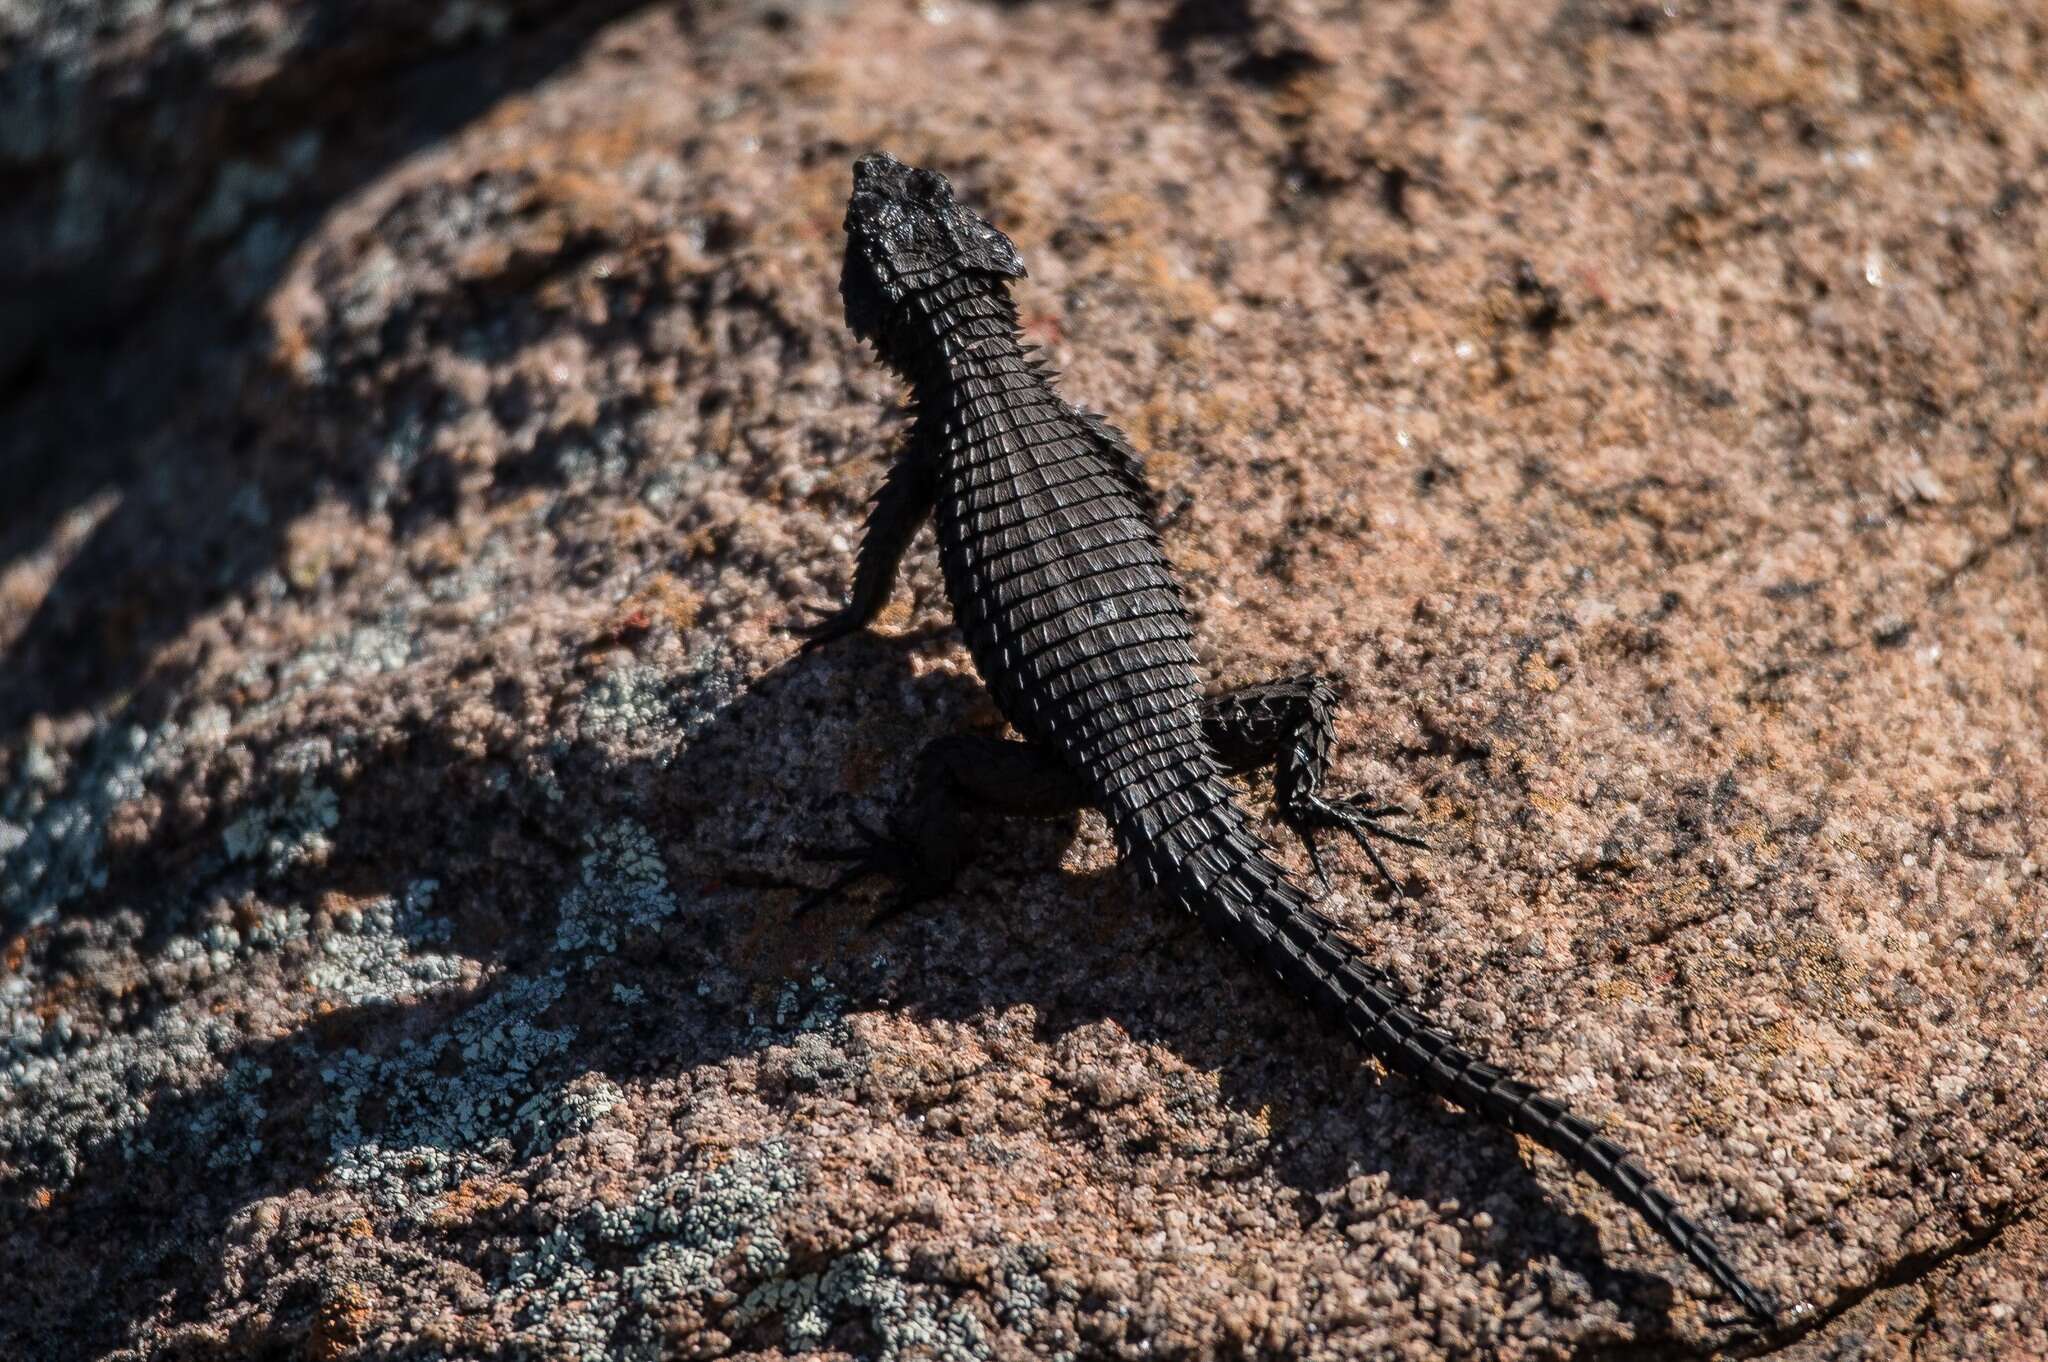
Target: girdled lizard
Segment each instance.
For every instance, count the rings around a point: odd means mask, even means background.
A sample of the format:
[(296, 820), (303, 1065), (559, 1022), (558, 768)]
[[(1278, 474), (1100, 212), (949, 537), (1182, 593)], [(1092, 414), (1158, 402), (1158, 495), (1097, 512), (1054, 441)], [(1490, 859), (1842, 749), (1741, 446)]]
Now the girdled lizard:
[(1023, 344), (1009, 283), (1026, 272), (1011, 240), (958, 202), (942, 176), (875, 153), (854, 164), (841, 290), (847, 322), (912, 389), (917, 417), (872, 506), (848, 603), (812, 628), (809, 647), (862, 630), (886, 604), (900, 560), (922, 522), (935, 518), (946, 589), (979, 671), (1020, 740), (951, 735), (923, 749), (907, 801), (887, 829), (864, 829), (865, 845), (829, 854), (853, 865), (806, 908), (868, 874), (900, 880), (899, 908), (945, 889), (963, 863), (962, 818), (970, 808), (1046, 817), (1089, 805), (1102, 811), (1136, 872), (1353, 1033), (1371, 1055), (1437, 1094), (1546, 1145), (1611, 1191), (1761, 1322), (1773, 1308), (1626, 1152), (1560, 1103), (1475, 1057), (1403, 1003), (1400, 989), (1289, 881), (1237, 801), (1224, 773), (1273, 765), (1279, 814), (1304, 841), (1319, 876), (1315, 833), (1332, 827), (1352, 834), (1386, 876), (1372, 838), (1421, 846), (1381, 821), (1402, 811), (1323, 792), (1334, 732), (1331, 687), (1310, 677), (1205, 698), (1198, 685), (1190, 622), (1138, 459), (1118, 430), (1057, 396), (1049, 373)]

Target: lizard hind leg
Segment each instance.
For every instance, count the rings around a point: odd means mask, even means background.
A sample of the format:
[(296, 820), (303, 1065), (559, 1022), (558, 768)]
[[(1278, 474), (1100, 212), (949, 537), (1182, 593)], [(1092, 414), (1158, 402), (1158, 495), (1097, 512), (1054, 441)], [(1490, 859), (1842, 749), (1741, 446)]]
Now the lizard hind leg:
[(1204, 699), (1202, 706), (1203, 733), (1225, 769), (1241, 772), (1273, 765), (1276, 797), (1281, 817), (1302, 841), (1317, 878), (1326, 891), (1329, 883), (1319, 852), (1316, 835), (1324, 829), (1341, 829), (1357, 841), (1382, 879), (1397, 895), (1401, 890), (1373, 843), (1378, 839), (1416, 848), (1427, 848), (1419, 837), (1387, 827), (1380, 820), (1410, 814), (1398, 805), (1377, 803), (1367, 796), (1329, 798), (1320, 789), (1329, 769), (1335, 735), (1333, 686), (1321, 677), (1306, 676), (1256, 684)]
[(861, 826), (861, 845), (811, 850), (810, 859), (849, 863), (849, 869), (798, 905), (797, 913), (806, 913), (860, 880), (878, 875), (895, 880), (900, 887), (868, 924), (872, 928), (948, 890), (970, 858), (969, 819), (977, 811), (1047, 819), (1072, 812), (1089, 803), (1087, 788), (1066, 763), (1050, 750), (1031, 743), (972, 735), (954, 735), (933, 740), (920, 752), (908, 797), (883, 827)]

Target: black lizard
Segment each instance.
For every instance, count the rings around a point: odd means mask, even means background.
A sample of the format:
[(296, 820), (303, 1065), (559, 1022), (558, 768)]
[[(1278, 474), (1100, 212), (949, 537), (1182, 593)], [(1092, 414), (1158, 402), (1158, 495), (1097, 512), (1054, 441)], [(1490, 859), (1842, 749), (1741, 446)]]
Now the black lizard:
[(1333, 733), (1331, 689), (1318, 679), (1279, 682), (1205, 700), (1198, 688), (1188, 611), (1163, 549), (1140, 463), (1118, 431), (1056, 395), (1047, 372), (1022, 343), (1008, 281), (1026, 273), (1011, 240), (957, 202), (942, 176), (873, 154), (855, 163), (841, 289), (847, 322), (912, 387), (917, 419), (872, 508), (849, 602), (813, 629), (810, 647), (863, 629), (885, 605), (900, 559), (921, 523), (935, 516), (946, 587), (978, 668), (1022, 741), (953, 735), (922, 752), (909, 799), (887, 830), (865, 829), (866, 845), (836, 855), (854, 865), (807, 906), (872, 873), (900, 879), (899, 907), (947, 887), (963, 861), (962, 815), (973, 807), (1042, 817), (1091, 805), (1108, 817), (1122, 855), (1152, 884), (1344, 1025), (1386, 1066), (1553, 1149), (1631, 1207), (1758, 1320), (1770, 1320), (1771, 1305), (1622, 1149), (1558, 1102), (1475, 1058), (1401, 1002), (1400, 989), (1291, 884), (1237, 802), (1223, 772), (1274, 764), (1278, 809), (1316, 858), (1315, 833), (1331, 827), (1352, 833), (1386, 875), (1371, 838), (1422, 845), (1379, 821), (1400, 811), (1323, 793)]

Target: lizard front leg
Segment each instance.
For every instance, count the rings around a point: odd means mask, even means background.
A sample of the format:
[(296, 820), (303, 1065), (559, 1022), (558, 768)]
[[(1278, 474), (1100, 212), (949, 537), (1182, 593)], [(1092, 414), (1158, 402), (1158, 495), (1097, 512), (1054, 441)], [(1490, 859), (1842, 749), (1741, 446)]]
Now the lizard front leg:
[(1218, 760), (1230, 771), (1246, 771), (1272, 765), (1275, 769), (1275, 791), (1281, 817), (1303, 842), (1318, 880), (1328, 887), (1315, 836), (1321, 829), (1340, 828), (1356, 839), (1381, 877), (1398, 893), (1399, 888), (1371, 841), (1377, 838), (1417, 848), (1427, 847), (1420, 838), (1381, 826), (1380, 819), (1408, 813), (1397, 805), (1378, 805), (1365, 796), (1330, 799), (1321, 792), (1334, 744), (1335, 689), (1323, 678), (1308, 676), (1252, 685), (1204, 699), (1202, 707), (1203, 732)]
[(799, 631), (807, 635), (805, 652), (866, 628), (886, 605), (902, 558), (912, 539), (933, 510), (936, 494), (936, 479), (932, 461), (913, 441), (900, 452), (875, 497), (858, 555), (855, 580), (847, 603), (835, 612), (809, 607), (825, 617)]
[(949, 888), (969, 859), (967, 819), (975, 811), (1038, 818), (1056, 817), (1083, 808), (1090, 801), (1087, 789), (1065, 761), (1047, 749), (1024, 741), (955, 734), (932, 741), (920, 752), (909, 796), (883, 828), (861, 826), (862, 845), (819, 852), (816, 859), (852, 862), (848, 869), (797, 907), (804, 914), (861, 879), (881, 875), (896, 879), (902, 887), (870, 924), (882, 922)]

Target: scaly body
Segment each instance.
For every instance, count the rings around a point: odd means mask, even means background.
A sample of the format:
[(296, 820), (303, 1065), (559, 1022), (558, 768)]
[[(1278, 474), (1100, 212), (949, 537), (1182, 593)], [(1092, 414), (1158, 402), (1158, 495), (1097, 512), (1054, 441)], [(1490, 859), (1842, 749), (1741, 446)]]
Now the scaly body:
[(1273, 858), (1225, 779), (1225, 771), (1273, 763), (1280, 811), (1316, 857), (1316, 831), (1333, 827), (1355, 835), (1384, 875), (1372, 838), (1420, 844), (1379, 821), (1400, 811), (1322, 794), (1332, 732), (1329, 687), (1307, 678), (1205, 699), (1198, 680), (1188, 618), (1134, 453), (1106, 423), (1065, 403), (1021, 344), (1008, 282), (1024, 270), (1009, 239), (957, 203), (943, 178), (875, 155), (856, 163), (842, 284), (849, 322), (913, 388), (917, 421), (875, 504), (849, 604), (816, 629), (814, 644), (863, 628), (885, 603), (900, 557), (920, 524), (935, 519), (947, 591), (980, 673), (1022, 741), (948, 737), (926, 749), (904, 814), (850, 858), (858, 863), (826, 893), (870, 872), (904, 880), (904, 903), (943, 889), (959, 868), (961, 815), (971, 807), (1045, 816), (1085, 804), (1101, 810), (1138, 873), (1355, 1035), (1371, 1055), (1433, 1091), (1550, 1147), (1610, 1189), (1758, 1319), (1771, 1308), (1625, 1152), (1559, 1103), (1469, 1054), (1403, 1003), (1396, 984), (1313, 907)]

